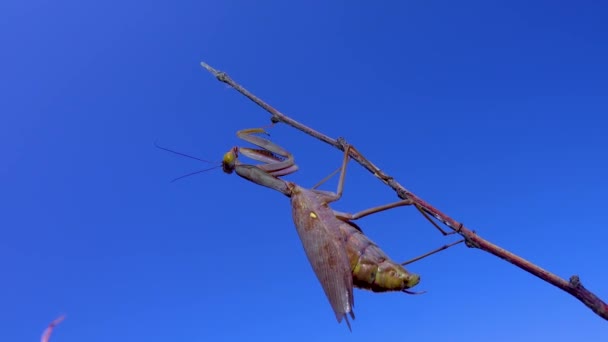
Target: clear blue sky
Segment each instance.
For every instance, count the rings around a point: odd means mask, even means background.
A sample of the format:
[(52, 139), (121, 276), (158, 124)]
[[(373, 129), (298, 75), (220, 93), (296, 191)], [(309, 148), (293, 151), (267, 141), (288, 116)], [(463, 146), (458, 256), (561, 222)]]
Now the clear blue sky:
[[(37, 341), (46, 324), (63, 312), (68, 317), (56, 331), (51, 342), (88, 341), (226, 341), (249, 340), (336, 341), (407, 340), (481, 341), (596, 340), (608, 332), (608, 324), (572, 297), (497, 258), (461, 246), (408, 267), (423, 277), (417, 289), (428, 291), (427, 295), (377, 294), (356, 290), (353, 332), (338, 323), (308, 263), (292, 223), (288, 200), (282, 195), (217, 170), (172, 184), (171, 179), (207, 165), (159, 151), (153, 141), (213, 161), (238, 142), (236, 130), (268, 124), (269, 115), (206, 73), (198, 64), (202, 59), (228, 74), (282, 111), (332, 136), (344, 136), (378, 165), (412, 191), (496, 243), (566, 278), (577, 273), (588, 288), (608, 300), (608, 277), (606, 272), (608, 141), (608, 8), (587, 0), (567, 5), (553, 1), (399, 1), (379, 3), (344, 1), (191, 1), (175, 3), (152, 1), (5, 1), (0, 3), (0, 182), (0, 342)], [(410, 208), (401, 208), (360, 220), (364, 230), (396, 260), (404, 260), (448, 242)], [(341, 153), (282, 124), (272, 130), (272, 139), (294, 153), (301, 170), (288, 178), (310, 187), (340, 164)], [(347, 175), (344, 198), (334, 208), (353, 212), (395, 200), (395, 194), (353, 162)]]

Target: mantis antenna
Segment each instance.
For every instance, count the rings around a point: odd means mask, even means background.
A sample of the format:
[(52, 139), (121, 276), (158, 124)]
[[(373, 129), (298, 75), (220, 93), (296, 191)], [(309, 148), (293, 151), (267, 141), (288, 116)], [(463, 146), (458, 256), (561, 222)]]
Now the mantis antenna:
[(214, 166), (206, 169), (204, 169), (195, 171), (181, 176), (173, 179), (171, 182), (174, 182), (181, 179), (197, 174), (215, 169), (221, 167), (221, 162), (214, 162), (206, 160), (186, 154), (169, 149), (161, 146), (156, 142), (155, 141), (155, 146), (160, 149), (185, 157), (211, 164), (218, 164)]

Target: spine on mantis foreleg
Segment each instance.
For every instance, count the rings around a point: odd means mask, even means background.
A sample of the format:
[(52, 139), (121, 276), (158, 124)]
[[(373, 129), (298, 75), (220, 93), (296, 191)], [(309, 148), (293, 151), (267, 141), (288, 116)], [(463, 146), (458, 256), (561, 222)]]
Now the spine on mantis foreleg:
[(370, 290), (374, 292), (404, 291), (418, 284), (420, 280), (419, 275), (409, 273), (404, 267), (390, 259), (377, 245), (364, 235), (359, 227), (355, 224), (351, 222), (344, 222), (340, 228), (346, 240), (347, 252), (351, 266), (353, 277), (353, 285), (359, 288)]

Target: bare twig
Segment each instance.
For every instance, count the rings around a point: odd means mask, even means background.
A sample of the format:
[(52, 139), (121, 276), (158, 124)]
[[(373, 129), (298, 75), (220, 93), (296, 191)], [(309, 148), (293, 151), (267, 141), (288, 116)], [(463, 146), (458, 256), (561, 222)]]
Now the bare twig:
[[(577, 275), (572, 275), (568, 281), (484, 239), (468, 228), (432, 206), (405, 188), (390, 176), (379, 169), (354, 148), (351, 147), (350, 156), (366, 169), (394, 190), (401, 199), (411, 199), (417, 207), (432, 216), (463, 237), (468, 247), (477, 248), (492, 254), (540, 278), (570, 294), (582, 302), (594, 312), (601, 317), (608, 320), (608, 305), (598, 297), (584, 287)], [(227, 84), (263, 108), (271, 114), (273, 122), (283, 122), (344, 152), (346, 144), (343, 139), (333, 139), (309, 127), (302, 124), (278, 111), (251, 93), (231, 79), (226, 73), (217, 70), (202, 61), (202, 66), (220, 81)]]
[(48, 342), (51, 334), (56, 325), (57, 325), (62, 322), (65, 318), (65, 316), (61, 315), (50, 323), (43, 333), (41, 337), (41, 342)]

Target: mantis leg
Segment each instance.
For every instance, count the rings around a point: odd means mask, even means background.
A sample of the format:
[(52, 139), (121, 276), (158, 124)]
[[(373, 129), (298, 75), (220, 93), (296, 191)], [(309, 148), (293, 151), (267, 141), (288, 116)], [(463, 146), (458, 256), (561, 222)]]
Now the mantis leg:
[(334, 211), (337, 217), (342, 220), (355, 220), (369, 215), (401, 206), (414, 205), (429, 222), (445, 236), (450, 235), (457, 232), (447, 232), (440, 227), (429, 215), (411, 200), (403, 200), (367, 209), (353, 214)]
[[(289, 174), (298, 170), (298, 166), (296, 165), (292, 154), (278, 145), (264, 138), (252, 134), (261, 133), (268, 135), (268, 133), (262, 128), (254, 128), (250, 129), (245, 129), (237, 132), (238, 137), (262, 148), (263, 149), (238, 148), (238, 151), (249, 158), (266, 163), (258, 166), (257, 167), (277, 177)], [(283, 160), (275, 155), (278, 155), (286, 159)]]
[[(345, 177), (346, 169), (349, 159), (349, 153), (351, 148), (349, 144), (345, 149), (344, 154), (342, 165), (340, 171), (340, 176), (337, 188), (336, 193), (327, 193), (324, 199), (326, 203), (334, 202), (340, 199), (342, 195), (343, 191)], [(334, 172), (327, 177), (322, 180), (317, 186), (320, 185), (336, 173)]]
[(447, 244), (436, 249), (419, 256), (411, 259), (400, 264), (403, 266), (407, 265), (420, 260), (429, 256), (435, 254), (455, 245), (465, 242), (465, 239), (463, 239)]
[[(447, 232), (443, 229), (421, 208), (411, 200), (402, 200), (395, 202), (367, 209), (353, 214), (334, 211), (337, 217), (342, 220), (355, 220), (375, 213), (402, 206), (414, 205), (419, 212), (437, 229), (439, 230), (441, 234), (445, 236), (453, 234), (457, 232)], [(341, 197), (345, 175), (346, 166), (349, 156), (348, 154), (350, 147), (349, 145), (345, 152), (343, 163), (343, 165), (324, 178), (311, 188), (316, 189), (328, 180), (332, 178), (335, 174), (341, 171), (340, 179), (338, 185), (338, 189), (335, 197), (331, 198), (328, 202), (336, 201)]]
[(324, 178), (312, 187), (311, 189), (316, 189), (334, 176), (341, 170), (341, 167), (339, 167), (330, 174)]

